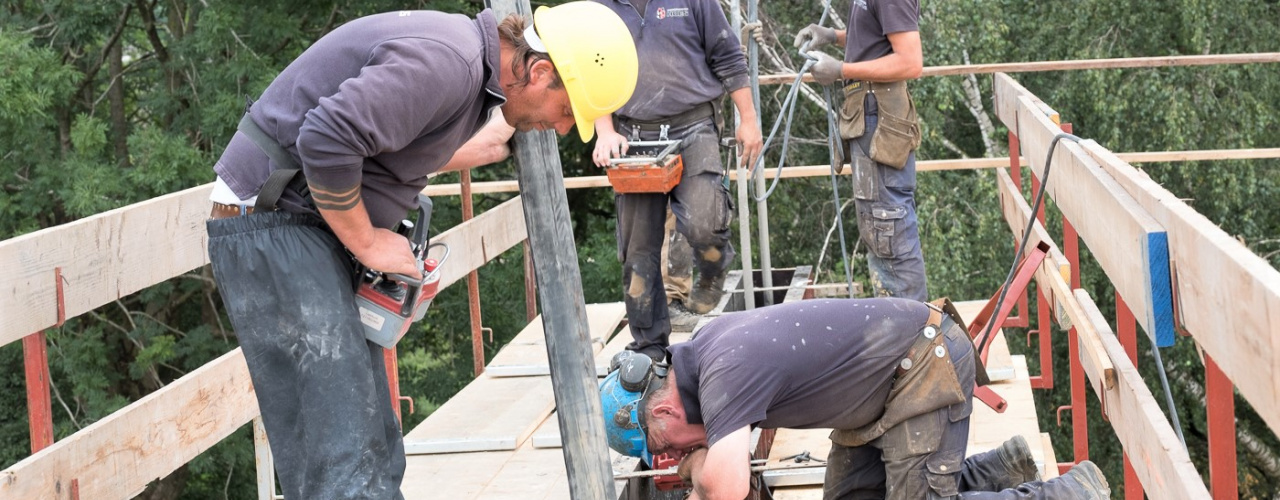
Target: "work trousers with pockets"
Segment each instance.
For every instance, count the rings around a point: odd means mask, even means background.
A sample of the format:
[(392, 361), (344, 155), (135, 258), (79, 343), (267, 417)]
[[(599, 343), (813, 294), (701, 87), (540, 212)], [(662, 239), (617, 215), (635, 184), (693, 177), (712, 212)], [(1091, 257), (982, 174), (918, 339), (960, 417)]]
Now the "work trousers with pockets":
[(405, 468), (405, 457), (400, 426), (392, 410), (382, 348), (366, 340), (353, 297), (353, 260), (318, 216), (275, 211), (208, 221), (209, 251), (214, 275), (247, 363), (285, 499), (402, 499), (400, 488)]
[(964, 331), (951, 321), (943, 321), (944, 342), (951, 359), (964, 401), (910, 418), (889, 429), (880, 437), (863, 446), (849, 447), (833, 442), (829, 455), (824, 483), (824, 500), (929, 500), (952, 499), (979, 500), (1064, 500), (1080, 498), (1081, 489), (1069, 479), (1059, 478), (1014, 485), (1008, 476), (1010, 471), (1000, 464), (997, 454), (988, 453), (965, 458), (969, 431), (975, 368), (973, 345)]
[[(658, 357), (669, 344), (670, 326), (660, 258), (664, 239), (664, 226), (668, 204), (676, 219), (676, 230), (683, 235), (693, 251), (693, 261), (699, 273), (698, 283), (713, 283), (727, 271), (736, 254), (730, 240), (731, 203), (724, 176), (719, 149), (718, 131), (714, 118), (708, 117), (685, 124), (675, 124), (668, 130), (668, 139), (681, 140), (683, 171), (681, 182), (669, 193), (637, 193), (616, 195), (619, 258), (623, 263), (623, 286), (625, 307), (633, 340), (628, 349)], [(659, 130), (649, 127), (634, 127), (623, 118), (614, 121), (618, 131), (625, 136), (646, 141), (659, 140)]]
[(915, 151), (911, 152), (903, 169), (898, 169), (870, 160), (871, 143), (879, 121), (878, 110), (874, 93), (866, 93), (864, 110), (865, 134), (848, 142), (848, 157), (853, 168), (854, 200), (861, 242), (866, 246), (869, 271), (875, 296), (890, 296), (923, 301), (927, 300), (927, 283), (919, 235), (915, 200), (916, 178)]

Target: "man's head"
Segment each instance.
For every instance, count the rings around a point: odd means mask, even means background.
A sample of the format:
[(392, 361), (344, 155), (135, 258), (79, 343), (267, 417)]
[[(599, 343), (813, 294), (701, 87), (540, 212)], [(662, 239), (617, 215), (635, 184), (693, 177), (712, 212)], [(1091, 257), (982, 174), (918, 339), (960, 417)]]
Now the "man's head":
[(638, 74), (638, 61), (629, 30), (618, 16), (606, 7), (591, 1), (576, 1), (553, 7), (541, 7), (535, 12), (533, 25), (529, 27), (526, 19), (518, 15), (509, 16), (500, 23), (498, 31), (502, 47), (501, 83), (508, 100), (503, 106), (503, 113), (509, 124), (522, 131), (553, 129), (564, 136), (576, 123), (583, 142), (589, 141), (594, 136), (594, 121), (615, 111), (627, 102), (633, 92)]
[(664, 363), (658, 363), (643, 354), (624, 351), (612, 359), (610, 372), (601, 385), (600, 390), (606, 430), (610, 447), (621, 454), (641, 458), (652, 466), (652, 456), (666, 454), (678, 459), (693, 449), (707, 444), (704, 426), (688, 423), (682, 402), (676, 389), (674, 371)]

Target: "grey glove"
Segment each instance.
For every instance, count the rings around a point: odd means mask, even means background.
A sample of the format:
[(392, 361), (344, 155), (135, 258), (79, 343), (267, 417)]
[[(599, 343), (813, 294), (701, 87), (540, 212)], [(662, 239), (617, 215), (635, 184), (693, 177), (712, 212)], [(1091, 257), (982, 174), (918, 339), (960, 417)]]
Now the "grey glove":
[(830, 85), (838, 80), (842, 78), (843, 61), (838, 60), (823, 52), (819, 51), (811, 51), (807, 54), (816, 60), (816, 63), (810, 68), (810, 72), (813, 76), (815, 81), (823, 85)]
[(837, 37), (836, 30), (832, 28), (824, 27), (817, 24), (811, 24), (798, 32), (795, 37), (794, 43), (794, 47), (798, 49), (803, 48), (806, 42), (809, 43), (808, 49), (816, 49), (837, 42)]

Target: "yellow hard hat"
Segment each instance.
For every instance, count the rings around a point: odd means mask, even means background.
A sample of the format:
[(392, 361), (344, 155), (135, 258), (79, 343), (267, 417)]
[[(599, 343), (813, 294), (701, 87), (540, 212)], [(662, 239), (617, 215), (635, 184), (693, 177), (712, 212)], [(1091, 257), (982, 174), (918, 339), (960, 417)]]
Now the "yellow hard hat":
[(556, 67), (570, 99), (578, 131), (583, 141), (588, 143), (594, 135), (594, 121), (598, 118), (608, 115), (625, 105), (633, 93), (638, 76), (638, 61), (635, 47), (629, 30), (620, 17), (607, 7), (592, 1), (575, 1), (552, 7), (539, 7), (535, 12), (534, 25), (539, 37)]

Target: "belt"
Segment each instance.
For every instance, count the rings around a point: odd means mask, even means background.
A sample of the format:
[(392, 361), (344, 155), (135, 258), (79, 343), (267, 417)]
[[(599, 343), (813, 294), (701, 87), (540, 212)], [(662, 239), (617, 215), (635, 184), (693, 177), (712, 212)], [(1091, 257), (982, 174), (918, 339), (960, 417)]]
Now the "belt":
[(697, 122), (715, 116), (714, 106), (709, 101), (698, 105), (687, 111), (668, 117), (652, 120), (639, 120), (623, 116), (618, 117), (619, 121), (634, 129), (641, 130), (659, 130), (664, 126), (675, 128)]
[(212, 219), (222, 219), (251, 214), (255, 211), (253, 206), (232, 205), (215, 202), (213, 202), (210, 217)]

